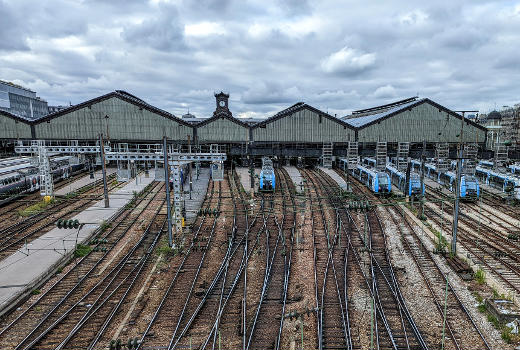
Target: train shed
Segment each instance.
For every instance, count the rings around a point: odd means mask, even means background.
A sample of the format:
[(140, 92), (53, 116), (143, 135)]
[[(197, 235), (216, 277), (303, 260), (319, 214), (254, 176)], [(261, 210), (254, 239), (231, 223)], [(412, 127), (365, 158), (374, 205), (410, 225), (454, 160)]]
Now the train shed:
[(323, 145), (328, 144), (334, 147), (346, 147), (349, 141), (355, 141), (355, 128), (339, 119), (328, 114), (303, 102), (298, 102), (267, 119), (252, 126), (251, 141), (253, 142), (256, 154), (271, 155), (315, 157), (321, 156)]
[(187, 136), (192, 134), (192, 126), (188, 123), (170, 113), (153, 106), (133, 95), (121, 90), (112, 92), (49, 115), (36, 121), (34, 125), (35, 131), (35, 138), (41, 139), (64, 140), (68, 139), (87, 140), (95, 140), (101, 132), (111, 140), (136, 142), (159, 141), (165, 136), (172, 140), (186, 140)]
[(395, 142), (439, 142), (456, 143), (461, 141), (461, 134), (464, 142), (485, 143), (486, 128), (469, 119), (465, 118), (443, 106), (427, 98), (419, 99), (412, 98), (411, 101), (404, 100), (391, 104), (358, 111), (354, 111), (352, 115), (342, 118), (345, 122), (356, 129), (358, 142), (376, 142), (380, 141)]

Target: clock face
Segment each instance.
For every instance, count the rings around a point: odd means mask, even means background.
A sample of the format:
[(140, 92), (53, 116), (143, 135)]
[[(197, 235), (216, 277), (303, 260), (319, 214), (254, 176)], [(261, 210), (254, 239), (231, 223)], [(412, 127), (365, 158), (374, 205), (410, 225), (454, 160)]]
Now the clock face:
[(225, 107), (225, 101), (221, 100), (219, 103), (219, 104), (221, 107)]

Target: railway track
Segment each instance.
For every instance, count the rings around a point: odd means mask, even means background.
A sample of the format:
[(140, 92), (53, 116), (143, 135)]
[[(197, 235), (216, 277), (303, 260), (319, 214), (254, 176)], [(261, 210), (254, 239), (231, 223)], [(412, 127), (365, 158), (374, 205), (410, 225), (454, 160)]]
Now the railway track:
[[(362, 272), (369, 285), (373, 301), (374, 324), (373, 331), (375, 340), (370, 340), (379, 348), (408, 349), (427, 349), (428, 346), (407, 307), (401, 292), (390, 261), (386, 245), (386, 239), (379, 218), (374, 210), (370, 209), (365, 214), (365, 225), (368, 230), (366, 237), (360, 237), (360, 230), (357, 229), (357, 237), (353, 235), (349, 242), (352, 246), (353, 258), (359, 262), (361, 260), (355, 252), (364, 249), (368, 250), (370, 256), (369, 273)], [(364, 197), (373, 197), (364, 186), (353, 183), (358, 192)], [(343, 206), (344, 203), (336, 203), (336, 206)], [(330, 178), (328, 185), (332, 185)]]
[[(39, 193), (32, 193), (22, 198), (20, 198), (10, 203), (0, 206), (0, 217), (2, 221), (0, 223), (0, 237), (4, 232), (8, 232), (11, 228), (26, 222), (28, 223), (42, 216), (45, 213), (40, 213), (32, 215), (22, 220), (20, 218), (19, 211), (33, 204), (42, 200), (41, 195)], [(80, 193), (86, 192), (89, 189), (102, 191), (102, 180), (97, 180), (92, 183), (88, 184), (77, 189), (73, 192)], [(112, 174), (107, 178), (109, 181), (115, 178), (115, 174)], [(59, 205), (59, 203), (47, 208), (47, 210), (51, 210)], [(56, 189), (67, 186), (67, 183), (66, 183)]]
[[(402, 238), (402, 242), (407, 253), (412, 258), (416, 265), (438, 313), (437, 319), (443, 320), (444, 310), (446, 310), (446, 343), (441, 345), (442, 340), (432, 339), (431, 344), (438, 346), (460, 350), (461, 349), (491, 349), (485, 338), (468, 311), (451, 285), (440, 267), (433, 257), (432, 253), (428, 251), (422, 242), (409, 219), (404, 212), (399, 206), (390, 206), (386, 205), (384, 209), (389, 215), (391, 220)], [(387, 200), (382, 202), (389, 204)], [(446, 309), (444, 307), (444, 302), (446, 302)]]
[[(205, 214), (198, 218), (191, 242), (187, 248), (185, 254), (174, 268), (175, 274), (171, 276), (171, 280), (161, 300), (141, 337), (139, 348), (155, 347), (168, 345), (180, 330), (183, 322), (193, 303), (195, 285), (208, 251), (215, 238), (215, 231), (217, 223), (217, 216), (212, 220), (209, 215)], [(222, 199), (222, 182), (216, 183), (212, 181), (210, 190), (201, 208), (206, 209), (212, 209), (216, 207), (220, 210)]]
[[(295, 214), (289, 215), (287, 208), (288, 203), (294, 204), (294, 200), (290, 194), (290, 188), (285, 171), (276, 169), (275, 172), (279, 186), (272, 199), (274, 206), (268, 205), (268, 210), (270, 217), (263, 212), (263, 218), (266, 226), (267, 248), (266, 270), (261, 295), (249, 333), (246, 349), (279, 349), (283, 324), (283, 317), (286, 303), (288, 282), (290, 275), (290, 261), (292, 253), (292, 233), (295, 227)], [(278, 324), (275, 316), (281, 316)], [(263, 202), (269, 204), (270, 200)]]
[[(513, 226), (513, 223), (516, 219), (511, 214), (512, 209), (497, 213), (496, 209), (487, 204), (482, 205), (483, 199), (481, 196), (481, 200), (474, 202), (460, 202), (460, 214), (458, 216), (466, 220), (473, 220), (478, 221), (478, 224), (484, 226), (486, 230), (490, 230), (503, 236), (520, 230), (520, 221), (517, 221), (516, 226)], [(440, 201), (447, 205), (446, 210), (449, 208), (453, 211), (453, 199), (442, 192), (434, 189), (427, 185), (427, 194), (429, 194), (430, 198), (434, 198), (434, 201), (437, 206)], [(471, 218), (468, 212), (473, 212), (476, 218)], [(516, 244), (512, 240), (510, 244)], [(520, 244), (516, 246), (520, 249)]]
[(509, 205), (503, 202), (505, 199), (496, 194), (481, 188), (481, 194), (483, 202), (491, 206), (495, 207), (500, 208), (502, 212), (507, 213), (516, 220), (520, 220), (520, 210), (518, 206), (513, 205)]
[[(222, 341), (229, 348), (240, 348), (245, 346), (247, 339), (247, 307), (249, 299), (248, 292), (251, 287), (247, 269), (247, 265), (252, 254), (259, 245), (259, 235), (264, 230), (263, 220), (259, 219), (259, 208), (253, 216), (249, 216), (246, 202), (238, 185), (240, 180), (234, 174), (229, 176), (232, 203), (233, 207), (233, 228), (218, 272), (212, 277), (210, 286), (199, 305), (199, 312), (193, 314), (191, 324), (185, 330), (184, 339), (179, 339), (174, 346), (178, 348), (188, 345), (188, 338), (193, 337), (200, 339), (200, 349), (216, 349)], [(206, 320), (200, 315), (210, 315)]]
[[(419, 269), (419, 271), (438, 312), (438, 319), (443, 319), (444, 313), (444, 305), (446, 300), (446, 326), (447, 342), (451, 344), (451, 348), (447, 343), (444, 348), (450, 348), (460, 350), (465, 349), (469, 350), (476, 349), (491, 349), (482, 333), (475, 323), (470, 314), (460, 299), (440, 267), (433, 257), (432, 253), (426, 249), (408, 218), (401, 208), (397, 207), (386, 207), (393, 223), (398, 229), (406, 250), (412, 258)], [(400, 224), (404, 222), (404, 226)]]
[[(90, 206), (93, 202), (102, 198), (103, 194), (97, 194), (91, 199), (87, 199), (79, 198), (71, 200), (66, 200), (51, 207), (42, 212), (32, 216), (27, 219), (8, 226), (0, 231), (0, 260), (8, 256), (33, 240), (41, 236), (53, 228), (55, 223), (58, 218), (69, 218), (78, 212), (80, 212)], [(109, 192), (124, 185), (124, 183), (119, 184), (113, 184), (109, 186)], [(91, 191), (97, 191), (100, 189), (94, 188)]]
[[(478, 235), (474, 232), (479, 232), (481, 228), (471, 219), (461, 215), (459, 218), (458, 239), (458, 243), (471, 254), (471, 258), (479, 263), (482, 267), (501, 281), (505, 288), (516, 293), (520, 293), (520, 256), (518, 253), (518, 246), (517, 242), (510, 241), (501, 234), (491, 227), (486, 227), (486, 235)], [(446, 227), (447, 232), (451, 232), (452, 225), (451, 220), (444, 220), (444, 214), (441, 218), (437, 210), (442, 210), (450, 216), (449, 206), (443, 207), (437, 203), (435, 211), (432, 207), (425, 206), (425, 214), (439, 227)]]
[[(346, 312), (343, 298), (346, 294), (345, 283), (341, 283), (340, 273), (344, 271), (343, 265), (345, 249), (337, 246), (340, 233), (336, 212), (331, 216), (325, 210), (322, 201), (323, 194), (320, 190), (318, 177), (316, 173), (311, 171), (304, 171), (303, 174), (307, 180), (309, 194), (312, 208), (313, 204), (317, 205), (317, 209), (312, 211), (312, 234), (313, 238), (315, 287), (316, 315), (318, 321), (317, 336), (319, 349), (336, 349), (348, 347), (350, 343)], [(344, 238), (343, 243), (346, 243)]]
[[(98, 232), (94, 249), (88, 254), (75, 263), (35, 301), (24, 310), (5, 317), (1, 322), (5, 325), (0, 332), (0, 346), (12, 349), (17, 349), (54, 347), (64, 340), (63, 332), (68, 334), (71, 330), (70, 325), (83, 311), (83, 316), (88, 315), (98, 304), (92, 303), (102, 301), (102, 296), (112, 287), (119, 285), (117, 278), (121, 278), (125, 273), (118, 274), (123, 270), (128, 272), (128, 266), (139, 266), (131, 263), (132, 253), (123, 253), (128, 249), (113, 251), (113, 249), (129, 231), (137, 229), (142, 214), (152, 209), (153, 204), (164, 203), (164, 199), (157, 189), (159, 185), (155, 184), (144, 193), (137, 201), (134, 209), (122, 213), (108, 230)], [(140, 253), (148, 243), (148, 235), (144, 234), (131, 252)], [(147, 227), (146, 232), (157, 229), (152, 219)], [(155, 219), (162, 204), (158, 204), (159, 209), (153, 209)]]

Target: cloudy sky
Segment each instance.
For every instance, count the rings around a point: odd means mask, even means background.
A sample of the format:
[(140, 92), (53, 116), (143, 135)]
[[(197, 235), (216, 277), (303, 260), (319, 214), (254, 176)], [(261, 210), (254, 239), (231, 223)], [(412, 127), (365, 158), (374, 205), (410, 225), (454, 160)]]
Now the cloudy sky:
[(188, 110), (198, 116), (209, 116), (214, 109), (213, 92), (223, 90), (231, 94), (230, 108), (235, 116), (268, 116), (298, 101), (303, 101), (332, 114), (343, 115), (351, 111), (417, 95), (430, 98), (452, 109), (479, 109), (485, 113), (493, 108), (520, 102), (520, 1), (440, 0), (430, 1), (234, 0), (0, 0), (0, 79), (14, 82), (32, 89), (51, 104), (75, 104), (117, 89), (125, 90), (156, 106), (180, 116)]

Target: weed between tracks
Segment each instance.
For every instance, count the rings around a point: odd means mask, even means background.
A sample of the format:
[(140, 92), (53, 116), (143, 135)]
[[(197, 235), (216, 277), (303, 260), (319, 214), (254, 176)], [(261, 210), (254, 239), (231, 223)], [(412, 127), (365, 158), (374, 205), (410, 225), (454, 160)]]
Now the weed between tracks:
[(103, 220), (100, 226), (100, 233), (102, 233), (109, 229), (112, 225), (105, 220)]
[(474, 277), (478, 284), (484, 284), (485, 282), (485, 272), (480, 268), (474, 273)]
[(81, 244), (77, 244), (74, 252), (74, 256), (77, 258), (83, 257), (87, 255), (92, 249), (90, 246)]
[(167, 256), (173, 253), (173, 249), (169, 246), (167, 238), (163, 238), (158, 246), (156, 250), (157, 255), (162, 256), (160, 255)]
[[(492, 324), (494, 328), (500, 331), (501, 337), (508, 344), (520, 342), (520, 335), (512, 333), (512, 328), (501, 322), (493, 315), (488, 311), (486, 306), (485, 299), (476, 291), (472, 293), (478, 303), (477, 308), (479, 312), (486, 315), (488, 322)], [(484, 273), (480, 268), (475, 274), (475, 280), (480, 284), (484, 283), (485, 280)], [(505, 295), (501, 295), (493, 288), (493, 298), (498, 299), (506, 299), (510, 300), (510, 298), (505, 297)], [(479, 282), (479, 278), (481, 278), (483, 282)], [(477, 276), (480, 276), (478, 279)]]
[(34, 215), (39, 213), (45, 210), (47, 207), (56, 203), (56, 199), (51, 199), (51, 200), (47, 202), (43, 201), (43, 200), (26, 208), (19, 211), (19, 215), (25, 217)]

